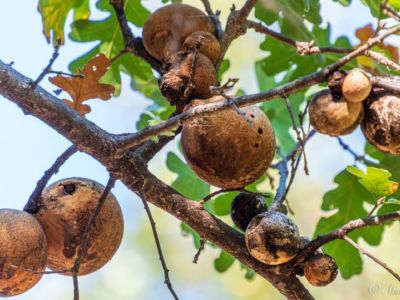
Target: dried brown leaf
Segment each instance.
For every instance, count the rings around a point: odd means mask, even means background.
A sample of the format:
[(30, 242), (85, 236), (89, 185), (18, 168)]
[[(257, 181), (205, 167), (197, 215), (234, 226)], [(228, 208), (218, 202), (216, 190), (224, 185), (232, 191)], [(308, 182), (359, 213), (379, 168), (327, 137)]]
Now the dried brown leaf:
[(114, 92), (114, 85), (99, 83), (99, 81), (109, 68), (111, 63), (109, 59), (104, 54), (99, 54), (88, 62), (82, 70), (78, 70), (78, 74), (83, 76), (81, 77), (75, 76), (75, 77), (60, 75), (49, 78), (50, 82), (67, 92), (71, 96), (72, 100), (64, 99), (64, 102), (70, 107), (83, 115), (91, 111), (90, 107), (86, 104), (83, 104), (84, 101), (97, 98), (103, 100), (107, 100), (111, 98)]

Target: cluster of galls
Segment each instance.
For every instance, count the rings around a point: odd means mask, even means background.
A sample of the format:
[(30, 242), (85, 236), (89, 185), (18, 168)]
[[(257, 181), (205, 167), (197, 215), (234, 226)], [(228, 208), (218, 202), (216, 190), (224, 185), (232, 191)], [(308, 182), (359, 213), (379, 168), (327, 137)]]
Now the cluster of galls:
[(400, 154), (400, 100), (399, 96), (382, 89), (372, 89), (372, 85), (368, 74), (363, 71), (355, 68), (343, 77), (339, 75), (339, 79), (329, 89), (323, 90), (316, 94), (310, 103), (309, 110), (310, 123), (318, 132), (332, 136), (338, 136), (351, 133), (360, 123), (363, 134), (372, 145), (383, 152), (398, 155)]
[[(23, 211), (8, 209), (0, 209), (0, 296), (13, 296), (23, 293), (35, 285), (41, 278), (46, 267), (63, 275), (73, 275), (69, 270), (73, 268), (81, 246), (82, 238), (104, 189), (102, 185), (89, 179), (79, 178), (68, 178), (54, 183), (44, 190), (39, 200), (39, 205), (36, 211), (31, 214)], [(84, 275), (94, 272), (106, 264), (112, 257), (119, 247), (123, 233), (123, 219), (120, 207), (115, 197), (110, 193), (106, 199), (87, 238), (87, 242), (81, 257), (78, 275)]]
[(180, 4), (166, 5), (155, 11), (148, 19), (143, 29), (143, 43), (147, 51), (156, 59), (163, 63), (163, 75), (160, 84), (160, 89), (163, 95), (174, 105), (181, 110), (192, 98), (206, 99), (211, 97), (212, 93), (209, 87), (218, 85), (217, 79), (216, 70), (214, 65), (217, 61), (220, 55), (221, 49), (218, 39), (214, 36), (215, 28), (214, 24), (211, 19), (198, 9), (188, 5)]
[[(288, 262), (297, 256), (300, 250), (304, 248), (310, 239), (300, 236), (298, 228), (285, 214), (277, 211), (268, 211), (263, 197), (254, 193), (241, 192), (233, 200), (231, 206), (231, 217), (235, 225), (241, 230), (245, 232), (245, 239), (246, 245), (250, 254), (259, 261), (268, 265), (278, 265)], [(301, 265), (301, 270), (296, 270), (300, 275), (304, 274), (309, 283), (316, 286), (323, 286), (332, 282), (337, 277), (338, 269), (335, 260), (330, 256), (317, 251), (316, 253), (309, 255)]]
[[(143, 43), (147, 51), (155, 58), (162, 62), (164, 70), (160, 85), (161, 92), (179, 111), (200, 105), (222, 100), (223, 96), (214, 96), (210, 88), (218, 85), (215, 66), (221, 51), (219, 42), (215, 36), (215, 26), (211, 19), (201, 11), (188, 5), (180, 4), (172, 4), (160, 8), (150, 16), (143, 29)], [(272, 126), (264, 113), (256, 106), (240, 108), (241, 115), (231, 107), (185, 123), (182, 130), (182, 143), (184, 155), (187, 162), (196, 174), (204, 180), (212, 185), (224, 188), (239, 188), (257, 180), (267, 169), (275, 154), (275, 136)]]

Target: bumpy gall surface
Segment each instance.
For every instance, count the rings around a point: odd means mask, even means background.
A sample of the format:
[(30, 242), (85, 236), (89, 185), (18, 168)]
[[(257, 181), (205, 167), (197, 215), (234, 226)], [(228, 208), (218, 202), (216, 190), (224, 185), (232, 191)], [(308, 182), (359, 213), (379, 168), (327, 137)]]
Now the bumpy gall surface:
[(12, 209), (0, 209), (0, 296), (5, 297), (18, 295), (33, 287), (43, 276), (26, 270), (31, 270), (37, 272), (42, 272), (46, 269), (47, 253), (47, 246), (46, 237), (41, 225), (33, 216), (25, 212)]
[[(197, 118), (184, 124), (182, 131), (182, 143), (185, 159), (194, 172), (201, 178), (212, 185), (224, 188), (235, 188), (242, 187), (253, 182), (265, 173), (275, 154), (275, 135), (272, 127), (266, 115), (256, 106), (240, 108), (246, 119), (231, 108), (224, 109), (212, 114)], [(192, 101), (192, 106), (219, 101), (222, 97), (214, 97), (206, 101)]]
[(368, 141), (377, 149), (389, 154), (400, 155), (400, 97), (392, 94), (377, 94), (368, 98), (365, 108), (365, 114), (361, 126), (363, 132)]
[(170, 55), (179, 51), (186, 37), (194, 32), (203, 31), (214, 33), (215, 27), (211, 19), (200, 10), (194, 7), (184, 4), (172, 4), (161, 7), (157, 10), (149, 17), (144, 26), (143, 31), (143, 42), (146, 49), (151, 55), (161, 61), (162, 61)]
[(300, 238), (298, 228), (288, 217), (279, 212), (273, 211), (269, 211), (255, 216), (248, 226), (245, 233), (245, 239), (247, 248), (252, 256), (263, 263), (270, 265), (278, 265), (289, 261), (297, 255), (299, 248)]
[[(53, 270), (64, 270), (73, 267), (76, 259), (81, 237), (97, 205), (99, 199), (104, 189), (102, 185), (89, 179), (81, 178), (68, 178), (54, 183), (45, 189), (40, 199), (40, 207), (35, 216), (42, 225), (46, 235), (48, 243), (48, 267)], [(115, 197), (110, 193), (103, 206), (89, 235), (87, 247), (83, 254), (78, 275), (84, 275), (96, 271), (107, 263), (112, 257), (119, 247), (123, 233), (123, 219), (120, 207)], [(72, 275), (68, 273), (62, 273), (66, 275)]]
[(334, 281), (338, 273), (338, 267), (335, 260), (331, 256), (321, 253), (317, 253), (307, 258), (304, 265), (304, 274), (309, 283), (315, 286), (324, 286)]
[(356, 102), (349, 102), (343, 98), (336, 98), (329, 89), (318, 92), (313, 98), (308, 109), (311, 124), (314, 128), (318, 132), (332, 136), (338, 136), (348, 134), (355, 130), (363, 117), (364, 111), (362, 103)]
[(202, 31), (198, 31), (200, 32), (195, 32), (189, 35), (185, 40), (183, 45), (183, 49), (186, 50), (192, 51), (196, 50), (200, 52), (206, 56), (215, 64), (217, 61), (221, 52), (221, 47), (219, 42), (216, 37), (212, 34), (208, 32)]

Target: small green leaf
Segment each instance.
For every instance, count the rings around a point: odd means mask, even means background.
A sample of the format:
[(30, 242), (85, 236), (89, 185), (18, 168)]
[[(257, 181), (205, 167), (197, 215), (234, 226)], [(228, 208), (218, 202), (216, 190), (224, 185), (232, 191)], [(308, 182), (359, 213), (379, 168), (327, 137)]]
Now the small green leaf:
[[(364, 217), (368, 214), (365, 208), (365, 203), (371, 204), (375, 204), (376, 200), (371, 195), (358, 181), (357, 177), (344, 170), (337, 175), (334, 180), (337, 185), (335, 189), (329, 191), (324, 195), (321, 207), (323, 211), (331, 212), (331, 215), (321, 218), (318, 222), (314, 236), (325, 234), (342, 226), (352, 220)], [(324, 247), (326, 253), (335, 258), (338, 264), (342, 277), (346, 279), (361, 272), (362, 268), (362, 261), (359, 252), (343, 241), (335, 241), (328, 244)], [(378, 226), (368, 227), (354, 231), (349, 236), (356, 241), (361, 237), (368, 243), (372, 245), (380, 244), (385, 226)]]
[(251, 280), (255, 277), (256, 273), (256, 272), (245, 265), (241, 263), (240, 264), (240, 268), (243, 270), (245, 270), (245, 277), (247, 280)]
[(399, 11), (400, 9), (400, 0), (389, 0), (388, 4), (397, 11)]
[(82, 19), (86, 19), (90, 16), (90, 12), (87, 0), (72, 0), (68, 1), (60, 0), (40, 0), (38, 5), (38, 9), (42, 17), (43, 28), (43, 32), (48, 42), (52, 40), (54, 45), (56, 45), (58, 40), (63, 44), (65, 36), (64, 31), (65, 23), (68, 15), (73, 9), (75, 12), (74, 20)]
[(212, 199), (213, 203), (214, 214), (218, 216), (222, 216), (229, 215), (230, 213), (230, 206), (233, 199), (237, 194), (237, 192), (230, 192), (224, 194), (217, 197), (213, 200)]
[(391, 177), (391, 173), (386, 170), (373, 167), (368, 167), (366, 173), (357, 168), (353, 166), (349, 166), (347, 169), (348, 172), (359, 178), (359, 182), (372, 194), (375, 199), (378, 199), (392, 194), (397, 191), (398, 187), (398, 183), (397, 183), (388, 179)]
[(210, 193), (210, 186), (206, 183), (197, 177), (193, 172), (175, 153), (169, 152), (167, 155), (167, 159), (166, 163), (169, 170), (177, 174), (178, 176), (172, 184), (173, 188), (186, 197), (193, 200), (201, 200)]
[(231, 255), (225, 251), (221, 250), (221, 252), (218, 258), (214, 260), (214, 266), (217, 271), (221, 273), (222, 273), (229, 269), (233, 264), (235, 260), (235, 258)]

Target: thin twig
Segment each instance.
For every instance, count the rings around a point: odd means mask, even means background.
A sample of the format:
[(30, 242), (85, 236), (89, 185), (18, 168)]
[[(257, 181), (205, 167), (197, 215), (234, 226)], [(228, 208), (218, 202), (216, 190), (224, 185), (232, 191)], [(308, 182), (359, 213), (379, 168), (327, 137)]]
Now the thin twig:
[(169, 276), (169, 270), (167, 267), (162, 250), (160, 242), (156, 228), (156, 225), (149, 206), (147, 202), (146, 197), (144, 193), (140, 191), (140, 196), (149, 220), (155, 241), (161, 264), (164, 271), (164, 278), (165, 278), (164, 282), (167, 286), (171, 293), (174, 299), (177, 300), (179, 299), (174, 290), (171, 282)]
[(214, 13), (208, 0), (202, 0), (204, 6), (207, 13), (214, 23), (216, 30), (216, 34), (219, 41), (221, 41), (223, 36), (223, 32), (221, 24), (219, 18), (220, 11), (218, 11), (218, 10)]
[(195, 264), (197, 264), (199, 258), (201, 253), (204, 249), (206, 242), (206, 240), (201, 238), (200, 239), (200, 244), (199, 248), (194, 257), (192, 262)]
[(287, 162), (288, 162), (285, 155), (284, 155), (279, 147), (277, 147), (277, 151), (279, 155), (280, 155), (282, 159), (276, 166), (279, 172), (280, 178), (278, 187), (276, 191), (275, 196), (269, 210), (274, 211), (274, 210), (279, 211), (283, 210), (282, 209), (283, 203), (285, 199), (285, 196), (286, 182), (289, 174), (287, 166)]
[(46, 73), (50, 74), (63, 75), (73, 77), (84, 78), (84, 75), (82, 74), (73, 74), (65, 72), (59, 71), (55, 71), (51, 70)]
[(299, 42), (285, 36), (278, 32), (272, 30), (265, 26), (261, 22), (257, 22), (248, 20), (247, 23), (248, 28), (252, 28), (257, 32), (270, 36), (276, 39), (293, 47), (297, 50), (299, 54), (304, 55), (317, 54), (324, 53), (347, 54), (353, 51), (355, 49), (347, 48), (321, 47), (315, 46), (312, 41), (310, 42)]
[(397, 21), (398, 22), (400, 22), (400, 15), (393, 9), (385, 3), (381, 6), (383, 13), (384, 13), (390, 17), (391, 17)]
[(61, 40), (57, 40), (57, 42), (55, 46), (54, 47), (54, 51), (50, 60), (46, 67), (44, 68), (35, 81), (31, 83), (31, 87), (33, 88), (37, 88), (36, 87), (41, 81), (49, 72), (50, 71), (53, 64), (59, 55), (59, 49), (61, 45)]
[(369, 165), (373, 165), (375, 166), (378, 164), (368, 159), (365, 155), (361, 155), (357, 153), (346, 143), (344, 141), (341, 137), (337, 137), (339, 144), (342, 148), (344, 150), (351, 154), (354, 158), (355, 161), (363, 162)]
[[(303, 156), (304, 160), (304, 170), (306, 175), (310, 175), (309, 174), (307, 159), (305, 151), (305, 146), (304, 142), (305, 132), (303, 128), (300, 131), (296, 124), (293, 112), (291, 105), (287, 96), (284, 96), (284, 98), (287, 110), (288, 110), (292, 125), (292, 127), (296, 134), (296, 137), (299, 144), (300, 142), (301, 148), (301, 152)], [(302, 138), (301, 133), (304, 133), (303, 137)], [(302, 127), (302, 124), (299, 125)]]
[(380, 64), (388, 67), (394, 70), (399, 71), (400, 71), (400, 65), (393, 61), (388, 58), (382, 54), (374, 51), (368, 50), (364, 53), (365, 56), (373, 58), (376, 61)]
[(382, 224), (386, 222), (398, 220), (400, 219), (400, 211), (390, 213), (381, 215), (373, 216), (369, 216), (351, 221), (341, 227), (334, 230), (326, 234), (320, 235), (316, 238), (308, 243), (298, 254), (290, 264), (296, 265), (302, 262), (309, 255), (314, 252), (323, 245), (327, 243), (337, 239), (341, 239), (348, 234), (354, 230), (370, 226), (377, 226)]
[(357, 249), (362, 254), (368, 257), (381, 266), (391, 274), (399, 281), (400, 281), (400, 275), (398, 274), (385, 263), (381, 260), (375, 256), (359, 245), (350, 238), (348, 236), (344, 236), (341, 238)]
[(141, 38), (134, 36), (128, 24), (125, 14), (123, 0), (110, 0), (110, 3), (114, 8), (124, 41), (125, 49), (131, 52), (135, 55), (143, 59), (150, 64), (152, 68), (160, 74), (162, 73), (162, 68), (161, 63), (150, 55), (146, 50), (144, 46)]
[(237, 11), (233, 5), (225, 27), (225, 31), (222, 38), (221, 45), (221, 52), (216, 64), (218, 70), (219, 66), (223, 59), (232, 41), (246, 33), (247, 27), (246, 19), (257, 2), (257, 0), (246, 0), (245, 4), (243, 5), (241, 9)]
[[(282, 42), (295, 48), (298, 54), (303, 55), (309, 55), (326, 53), (343, 54), (347, 54), (355, 50), (351, 48), (320, 47), (316, 46), (314, 41), (305, 42), (301, 41), (296, 41), (290, 38), (285, 36), (278, 32), (272, 30), (265, 26), (260, 22), (251, 21), (247, 21), (248, 27), (253, 29), (257, 32), (264, 34)], [(370, 57), (375, 60), (380, 64), (381, 64), (398, 71), (400, 70), (400, 65), (381, 54), (377, 52), (371, 50), (367, 50), (363, 55)], [(376, 34), (379, 32), (377, 30)]]
[(382, 197), (378, 199), (377, 200), (374, 206), (368, 214), (368, 216), (374, 215), (372, 214), (385, 202), (386, 198), (387, 197)]
[(217, 190), (204, 197), (199, 203), (204, 206), (204, 204), (210, 200), (214, 197), (220, 194), (233, 191), (242, 191), (243, 189), (234, 188), (231, 188), (227, 189), (223, 189)]
[(99, 198), (98, 202), (85, 228), (80, 237), (79, 241), (80, 241), (78, 250), (77, 251), (77, 256), (74, 264), (72, 268), (72, 272), (74, 291), (74, 300), (79, 300), (78, 275), (83, 255), (88, 245), (90, 232), (95, 223), (98, 216), (103, 206), (111, 191), (114, 186), (116, 179), (112, 176), (110, 176), (103, 192)]
[(283, 197), (283, 199), (286, 199), (287, 197), (287, 195), (293, 183), (301, 160), (301, 156), (298, 156), (294, 163), (293, 162), (290, 174), (289, 182), (285, 190)]
[(58, 172), (60, 167), (75, 153), (79, 150), (73, 145), (72, 145), (59, 156), (49, 169), (45, 171), (43, 177), (38, 181), (34, 190), (30, 196), (23, 210), (27, 212), (32, 214), (36, 212), (39, 206), (39, 200), (42, 193), (48, 182), (54, 174)]

